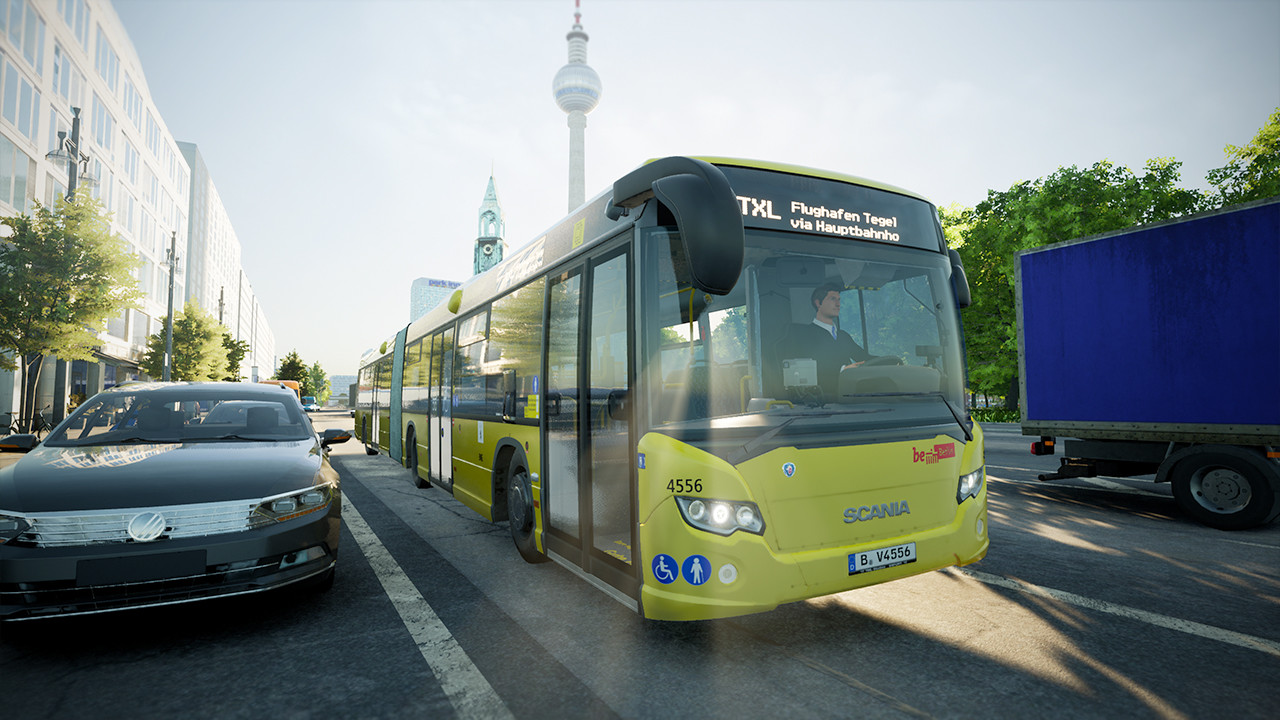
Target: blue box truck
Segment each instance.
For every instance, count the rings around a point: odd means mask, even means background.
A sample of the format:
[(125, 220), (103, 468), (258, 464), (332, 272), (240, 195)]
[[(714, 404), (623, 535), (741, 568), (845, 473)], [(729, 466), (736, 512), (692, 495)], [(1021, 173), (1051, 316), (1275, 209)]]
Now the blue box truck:
[(1243, 529), (1271, 522), (1280, 514), (1280, 196), (1161, 223), (1113, 232), (1020, 252), (1016, 259), (1022, 433), (1042, 438), (1031, 445), (1033, 454), (1051, 455), (1060, 436), (1064, 453), (1058, 472), (1040, 476), (1041, 480), (1102, 475), (1124, 477), (1154, 474), (1156, 482), (1169, 482), (1181, 510), (1199, 522), (1221, 529)]

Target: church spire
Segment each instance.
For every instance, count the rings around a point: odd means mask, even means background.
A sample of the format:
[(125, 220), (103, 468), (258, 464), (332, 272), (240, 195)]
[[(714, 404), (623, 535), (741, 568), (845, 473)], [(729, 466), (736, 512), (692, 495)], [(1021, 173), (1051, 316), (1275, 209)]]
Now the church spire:
[(474, 255), (474, 273), (479, 274), (492, 267), (502, 260), (505, 248), (505, 221), (496, 188), (494, 177), (491, 172), (483, 201), (480, 206), (478, 216), (478, 230)]

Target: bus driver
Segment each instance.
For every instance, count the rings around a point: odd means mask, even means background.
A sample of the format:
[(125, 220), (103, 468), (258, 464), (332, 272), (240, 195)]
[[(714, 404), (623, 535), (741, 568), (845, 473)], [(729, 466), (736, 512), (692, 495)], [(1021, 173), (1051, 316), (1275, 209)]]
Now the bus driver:
[(784, 352), (790, 357), (811, 357), (817, 364), (817, 384), (828, 396), (837, 394), (839, 373), (843, 368), (856, 366), (871, 359), (869, 353), (855, 342), (849, 334), (836, 326), (841, 307), (841, 284), (827, 283), (818, 287), (811, 295), (811, 303), (815, 310), (815, 317), (809, 325), (795, 325), (789, 334)]

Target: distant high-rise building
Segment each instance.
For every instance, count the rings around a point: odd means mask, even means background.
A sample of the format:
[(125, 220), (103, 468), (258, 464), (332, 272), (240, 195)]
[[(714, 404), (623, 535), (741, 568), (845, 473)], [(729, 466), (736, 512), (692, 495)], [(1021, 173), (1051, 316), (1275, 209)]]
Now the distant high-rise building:
[[(261, 377), (268, 377), (275, 369), (275, 338), (241, 263), (241, 245), (198, 146), (194, 143), (178, 142), (177, 147), (190, 168), (189, 229), (186, 247), (179, 250), (187, 261), (186, 299), (196, 301), (202, 309), (220, 322), (234, 339), (248, 343), (248, 349), (240, 365), (241, 378), (251, 378), (255, 366)], [(177, 311), (182, 309), (182, 298), (175, 300)]]
[(587, 47), (588, 37), (581, 25), (580, 0), (575, 0), (574, 24), (566, 37), (568, 44), (568, 63), (557, 72), (553, 81), (553, 94), (557, 104), (568, 116), (567, 120), (570, 131), (568, 208), (571, 213), (585, 201), (585, 138), (586, 115), (597, 106), (602, 88), (601, 82), (595, 70), (587, 64)]
[(494, 180), (491, 174), (485, 195), (479, 210), (478, 221), (478, 231), (474, 252), (474, 273), (479, 274), (494, 266), (502, 260), (505, 250), (505, 224), (501, 207), (497, 195)]
[(462, 283), (455, 281), (423, 277), (416, 279), (411, 285), (411, 295), (410, 322), (417, 320), (446, 299)]

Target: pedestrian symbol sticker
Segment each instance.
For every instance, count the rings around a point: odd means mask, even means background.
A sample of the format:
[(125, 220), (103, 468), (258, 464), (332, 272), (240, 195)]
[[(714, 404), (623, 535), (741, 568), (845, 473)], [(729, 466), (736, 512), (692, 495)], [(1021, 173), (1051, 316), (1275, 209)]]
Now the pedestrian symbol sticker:
[(671, 556), (664, 554), (659, 554), (652, 560), (652, 569), (654, 577), (663, 584), (669, 584), (675, 581), (677, 574), (678, 565)]
[(682, 567), (682, 572), (683, 576), (688, 583), (695, 586), (699, 586), (705, 583), (709, 579), (711, 572), (711, 564), (704, 556), (698, 555), (693, 555), (686, 559)]

